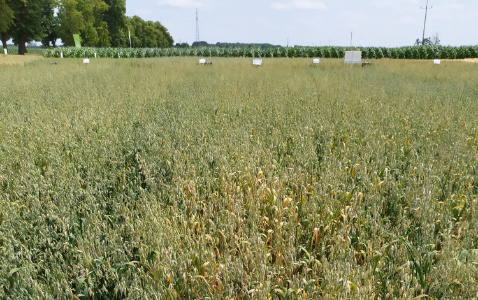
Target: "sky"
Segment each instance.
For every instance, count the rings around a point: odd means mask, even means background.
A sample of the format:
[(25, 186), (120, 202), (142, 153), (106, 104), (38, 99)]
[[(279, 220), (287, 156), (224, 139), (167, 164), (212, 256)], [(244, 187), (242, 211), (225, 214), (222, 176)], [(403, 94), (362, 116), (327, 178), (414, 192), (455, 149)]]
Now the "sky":
[[(413, 45), (417, 38), (422, 38), (424, 23), (426, 0), (126, 0), (126, 15), (131, 16), (136, 15), (147, 21), (159, 21), (166, 27), (176, 43), (187, 43), (191, 45), (196, 39), (196, 8), (199, 16), (199, 40), (214, 44), (218, 42), (263, 43), (286, 46), (300, 45), (305, 46), (350, 46), (351, 42), (353, 46), (373, 46), (396, 47)], [(478, 45), (478, 0), (429, 0), (428, 6), (433, 8), (428, 10), (425, 37), (438, 36), (442, 45)]]

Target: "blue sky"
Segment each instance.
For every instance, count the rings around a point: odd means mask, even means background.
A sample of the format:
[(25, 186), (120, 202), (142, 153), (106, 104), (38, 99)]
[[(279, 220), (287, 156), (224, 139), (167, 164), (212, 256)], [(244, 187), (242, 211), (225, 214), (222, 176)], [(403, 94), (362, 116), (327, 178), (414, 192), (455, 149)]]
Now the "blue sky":
[[(146, 20), (159, 21), (167, 28), (176, 42), (186, 42), (190, 44), (195, 41), (196, 29), (196, 7), (199, 12), (199, 25), (200, 39), (212, 43), (221, 42), (266, 43), (281, 45), (288, 45), (320, 46), (329, 45), (350, 46), (351, 32), (353, 37), (352, 42), (354, 46), (382, 46), (391, 47), (412, 45), (416, 39), (422, 37), (425, 11), (426, 0), (251, 0), (126, 0), (127, 16), (137, 15)], [(478, 45), (478, 0), (429, 0), (429, 6), (434, 6), (428, 13), (425, 37), (433, 36), (438, 33), (442, 45)]]

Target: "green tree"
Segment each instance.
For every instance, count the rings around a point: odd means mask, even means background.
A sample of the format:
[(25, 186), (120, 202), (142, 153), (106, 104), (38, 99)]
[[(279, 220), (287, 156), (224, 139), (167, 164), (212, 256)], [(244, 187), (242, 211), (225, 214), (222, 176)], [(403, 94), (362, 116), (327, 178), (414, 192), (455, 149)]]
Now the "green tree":
[(7, 35), (7, 31), (13, 23), (14, 16), (14, 12), (13, 11), (8, 5), (5, 0), (0, 0), (0, 38), (2, 42), (4, 50), (5, 49), (7, 48), (7, 42), (10, 37)]
[(174, 41), (168, 31), (160, 22), (146, 21), (137, 16), (132, 16), (134, 17), (128, 18), (128, 25), (131, 31), (132, 46), (135, 47), (160, 48), (165, 48), (173, 46)]
[(78, 9), (78, 2), (75, 0), (61, 0), (58, 10), (58, 17), (60, 26), (59, 29), (59, 36), (65, 46), (74, 46), (73, 34), (79, 34), (85, 27), (82, 13)]
[(146, 47), (153, 48), (158, 48), (163, 46), (164, 44), (164, 37), (163, 33), (159, 30), (155, 22), (151, 21), (146, 21), (144, 28), (144, 34), (143, 39), (146, 46)]
[(163, 48), (172, 47), (174, 42), (174, 41), (172, 37), (169, 33), (167, 29), (159, 22), (155, 22), (154, 24), (156, 28), (161, 34), (160, 47), (165, 47)]
[(73, 34), (80, 34), (82, 40), (82, 44), (86, 46), (107, 47), (111, 46), (116, 47), (129, 47), (128, 35), (128, 31), (131, 31), (132, 46), (137, 47), (172, 47), (174, 41), (166, 28), (159, 22), (145, 21), (137, 16), (130, 18), (126, 17), (126, 7), (125, 0), (59, 0), (58, 18), (60, 26), (58, 32), (61, 39), (66, 46), (74, 46)]
[(6, 0), (7, 4), (14, 13), (13, 24), (7, 31), (6, 34), (11, 37), (18, 46), (18, 54), (22, 55), (27, 53), (26, 43), (33, 40), (42, 40), (45, 35), (42, 25), (43, 19), (43, 11), (42, 9), (46, 3), (52, 2), (54, 0)]
[(109, 7), (103, 0), (61, 0), (59, 7), (58, 15), (60, 26), (59, 35), (66, 46), (74, 46), (73, 34), (80, 34), (82, 40), (82, 44), (86, 46), (99, 47), (106, 47), (110, 46), (110, 38), (107, 23), (103, 20), (105, 11), (106, 12)]
[(103, 21), (104, 14), (108, 9), (108, 4), (101, 0), (78, 0), (78, 6), (83, 16), (85, 27), (81, 35), (85, 46), (110, 46), (109, 39), (109, 35), (106, 22)]
[(188, 48), (190, 47), (188, 43), (182, 42), (184, 43), (176, 43), (174, 47), (177, 48)]
[(127, 25), (131, 32), (131, 41), (132, 47), (139, 48), (144, 47), (142, 38), (144, 34), (143, 28), (144, 22), (145, 24), (144, 20), (137, 16), (132, 16), (134, 17), (128, 18)]
[(49, 47), (51, 46), (56, 47), (56, 42), (58, 38), (58, 19), (54, 13), (54, 8), (57, 3), (51, 2), (44, 2), (42, 9), (43, 18), (42, 25), (45, 35), (41, 42), (44, 46)]
[(129, 46), (128, 37), (128, 33), (126, 11), (126, 0), (105, 0), (106, 4), (109, 6), (107, 10), (104, 14), (103, 20), (107, 23), (111, 39), (111, 45), (114, 47), (124, 47)]

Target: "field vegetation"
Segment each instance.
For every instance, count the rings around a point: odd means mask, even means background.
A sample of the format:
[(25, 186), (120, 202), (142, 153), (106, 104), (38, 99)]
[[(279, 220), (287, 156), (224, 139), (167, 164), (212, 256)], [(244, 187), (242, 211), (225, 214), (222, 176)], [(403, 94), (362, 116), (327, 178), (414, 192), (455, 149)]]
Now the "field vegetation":
[(17, 66), (24, 66), (30, 62), (34, 61), (35, 60), (39, 60), (43, 59), (43, 57), (39, 55), (29, 55), (25, 56), (11, 55), (2, 55), (4, 54), (0, 55), (0, 67)]
[(343, 58), (345, 55), (345, 51), (362, 51), (362, 57), (368, 59), (380, 59), (384, 58), (399, 59), (455, 59), (478, 58), (478, 46), (462, 46), (458, 47), (446, 46), (420, 46), (391, 48), (381, 47), (337, 47), (333, 46), (313, 47), (297, 47), (270, 47), (266, 48), (256, 47), (229, 47), (229, 48), (217, 47), (162, 48), (75, 48), (71, 47), (59, 48), (49, 48), (44, 51), (45, 57), (53, 57), (60, 58), (62, 53), (65, 58), (83, 58), (94, 57), (95, 53), (98, 57), (107, 58), (134, 58), (157, 57), (186, 57), (191, 56), (214, 57), (249, 57), (272, 58), (310, 58), (314, 57), (325, 58)]
[(2, 97), (0, 103), (0, 299), (433, 299), (476, 299), (478, 295), (478, 65), (449, 61), (435, 67), (431, 61), (372, 60), (372, 68), (344, 65), (342, 59), (322, 59), (318, 66), (311, 66), (311, 59), (267, 59), (262, 67), (252, 67), (250, 58), (213, 58), (213, 65), (201, 66), (194, 58), (96, 59), (86, 66), (81, 59), (40, 59), (15, 68), (1, 68)]

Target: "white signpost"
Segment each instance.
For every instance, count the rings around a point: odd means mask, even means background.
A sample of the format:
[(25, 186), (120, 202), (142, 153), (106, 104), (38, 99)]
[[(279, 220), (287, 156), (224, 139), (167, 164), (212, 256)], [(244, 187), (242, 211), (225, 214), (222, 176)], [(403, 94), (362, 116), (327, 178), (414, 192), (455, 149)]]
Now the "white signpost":
[(88, 59), (83, 59), (83, 63), (85, 64), (89, 64), (90, 62), (90, 60)]
[(441, 61), (439, 60), (434, 60), (434, 64), (436, 65), (440, 65)]
[(361, 63), (361, 56), (362, 52), (360, 51), (346, 51), (345, 54), (345, 58), (344, 63), (348, 63), (353, 65), (355, 63)]
[(319, 64), (320, 63), (320, 59), (316, 58), (314, 59), (313, 60), (313, 64)]
[(199, 64), (206, 64), (206, 59), (199, 59)]
[(63, 60), (63, 52), (61, 52), (60, 55)]
[(4, 54), (7, 55), (8, 55), (8, 50), (6, 49), (4, 49)]
[(262, 65), (262, 59), (256, 58), (254, 58), (253, 61), (253, 65), (260, 66)]

